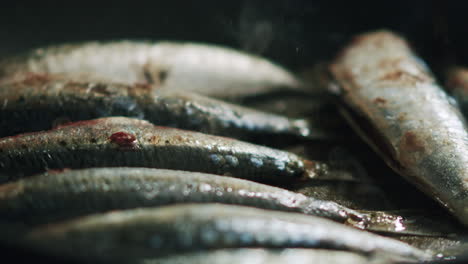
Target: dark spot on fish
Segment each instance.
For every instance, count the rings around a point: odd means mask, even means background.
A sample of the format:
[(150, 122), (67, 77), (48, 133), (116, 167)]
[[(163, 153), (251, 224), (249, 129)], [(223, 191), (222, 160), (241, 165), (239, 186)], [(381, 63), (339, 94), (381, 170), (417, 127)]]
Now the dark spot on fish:
[(157, 144), (159, 141), (159, 137), (155, 135), (148, 137), (146, 141), (150, 143)]
[(135, 147), (136, 142), (136, 138), (135, 135), (125, 132), (115, 132), (117, 133), (113, 133), (109, 138), (110, 141), (120, 146), (121, 147)]
[(166, 139), (165, 144), (170, 144), (170, 142), (171, 141), (167, 140)]
[(92, 138), (91, 137), (90, 142), (94, 144), (95, 143), (97, 143), (97, 139), (96, 138)]
[(108, 95), (108, 96), (112, 95), (112, 92), (109, 90), (107, 85), (100, 83), (98, 84), (96, 84), (91, 87), (93, 92), (96, 93), (98, 93), (104, 95)]
[(21, 144), (20, 147), (24, 149), (27, 149), (27, 145), (23, 144)]
[(416, 152), (417, 151), (424, 151), (425, 149), (424, 143), (413, 131), (409, 131), (404, 134), (404, 135), (401, 141), (402, 142), (401, 146), (401, 150), (404, 151)]
[(158, 75), (160, 84), (163, 84), (167, 78), (169, 73), (168, 71), (162, 70), (160, 70)]
[(374, 103), (380, 105), (384, 105), (387, 101), (384, 99), (380, 97), (378, 97), (374, 99)]
[(59, 144), (62, 146), (67, 146), (67, 142), (63, 140), (62, 140), (58, 142), (60, 143)]
[(155, 83), (153, 78), (149, 70), (145, 67), (143, 70), (143, 74), (145, 79), (148, 84), (153, 84)]

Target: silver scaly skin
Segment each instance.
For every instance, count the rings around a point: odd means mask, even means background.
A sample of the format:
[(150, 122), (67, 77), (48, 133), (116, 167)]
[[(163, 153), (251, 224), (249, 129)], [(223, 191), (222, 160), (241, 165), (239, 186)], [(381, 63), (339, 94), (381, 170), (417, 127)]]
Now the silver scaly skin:
[(5, 181), (42, 172), (51, 169), (101, 167), (146, 167), (184, 170), (226, 175), (239, 178), (247, 178), (254, 181), (278, 183), (286, 183), (302, 179), (322, 177), (327, 177), (328, 169), (325, 164), (306, 160), (294, 154), (232, 139), (172, 128), (155, 126), (147, 121), (123, 117), (109, 117), (72, 123), (47, 131), (16, 135), (0, 139), (0, 179)]
[(5, 221), (20, 222), (36, 225), (50, 221), (67, 219), (88, 214), (120, 209), (126, 209), (140, 207), (153, 207), (173, 204), (188, 203), (214, 203), (233, 204), (285, 211), (298, 212), (330, 218), (340, 222), (363, 220), (361, 215), (355, 211), (332, 202), (316, 199), (282, 189), (245, 180), (208, 174), (184, 171), (143, 168), (120, 168), (99, 168), (76, 170), (70, 170), (58, 173), (48, 173), (31, 177), (10, 183), (0, 185), (0, 218)]
[(359, 36), (341, 52), (332, 65), (331, 70), (341, 89), (341, 96), (346, 105), (344, 112), (352, 125), (374, 149), (384, 158), (388, 165), (448, 209), (464, 224), (468, 226), (468, 135), (465, 121), (460, 112), (445, 92), (436, 82), (423, 62), (415, 56), (405, 41), (395, 34), (385, 31), (378, 31)]
[(121, 41), (119, 42), (90, 42), (78, 44), (61, 45), (35, 49), (26, 54), (5, 59), (0, 62), (0, 80), (10, 78), (16, 74), (29, 72), (48, 73), (92, 74), (105, 81), (121, 82), (129, 84), (140, 83), (154, 84), (163, 89), (191, 91), (208, 96), (220, 98), (237, 98), (274, 91), (282, 88), (297, 90), (302, 84), (289, 72), (265, 59), (230, 49), (216, 46), (191, 43), (161, 42), (154, 43), (131, 41)]
[(65, 256), (95, 259), (115, 259), (160, 257), (166, 255), (186, 253), (203, 250), (262, 247), (267, 248), (327, 248), (344, 250), (364, 254), (382, 252), (417, 260), (427, 260), (430, 255), (401, 242), (339, 224), (327, 219), (308, 215), (280, 212), (239, 206), (210, 204), (198, 205), (192, 204), (162, 207), (155, 209), (136, 209), (89, 216), (69, 221), (38, 227), (21, 235), (24, 244), (48, 252)]
[(0, 84), (0, 136), (8, 136), (20, 133), (50, 129), (53, 124), (59, 120), (77, 121), (109, 116), (125, 116), (145, 119), (158, 126), (167, 126), (248, 140), (274, 135), (279, 136), (288, 136), (296, 138), (326, 138), (328, 133), (321, 131), (304, 120), (298, 119), (290, 119), (285, 117), (227, 103), (195, 94), (185, 91), (160, 89), (156, 86), (139, 84), (131, 85), (93, 81), (84, 79), (74, 80), (65, 75), (33, 74), (27, 74), (12, 81)]
[(395, 261), (404, 261), (411, 263), (412, 261), (406, 258), (396, 258), (388, 254), (381, 254), (366, 256), (350, 252), (334, 250), (310, 249), (269, 249), (256, 248), (252, 249), (229, 249), (204, 251), (195, 253), (179, 254), (166, 257), (144, 260), (136, 262), (128, 262), (128, 264), (132, 263), (137, 264), (238, 264), (242, 263), (257, 264), (283, 264), (287, 263), (300, 264), (340, 264), (344, 263), (351, 264), (386, 264), (395, 263)]

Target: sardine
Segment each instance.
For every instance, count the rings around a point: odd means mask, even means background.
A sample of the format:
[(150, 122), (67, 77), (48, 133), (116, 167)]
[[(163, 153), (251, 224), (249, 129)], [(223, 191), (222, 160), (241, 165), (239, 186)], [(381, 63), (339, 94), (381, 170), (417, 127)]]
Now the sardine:
[(366, 256), (350, 252), (334, 250), (314, 249), (286, 249), (280, 250), (255, 248), (257, 249), (230, 249), (205, 251), (194, 253), (179, 254), (166, 257), (144, 260), (136, 262), (128, 262), (128, 264), (132, 263), (145, 264), (241, 264), (245, 263), (254, 264), (283, 264), (287, 263), (302, 264), (340, 264), (344, 263), (351, 264), (380, 263), (378, 264), (395, 263), (395, 259), (393, 256), (382, 254), (371, 256)]
[(419, 260), (427, 259), (429, 255), (402, 242), (351, 228), (324, 218), (294, 213), (286, 213), (239, 206), (206, 204), (202, 205), (191, 204), (162, 207), (155, 209), (136, 209), (89, 216), (69, 221), (38, 227), (21, 235), (25, 245), (58, 255), (96, 259), (102, 258), (123, 259), (136, 257), (141, 258), (159, 257), (165, 255), (186, 253), (203, 250), (262, 247), (267, 248), (327, 248), (345, 250), (365, 254), (383, 252)]
[(385, 161), (397, 172), (452, 212), (462, 222), (468, 226), (468, 137), (465, 121), (446, 93), (437, 84), (424, 63), (414, 55), (404, 40), (395, 34), (385, 31), (379, 31), (358, 36), (337, 58), (331, 66), (331, 70), (342, 90), (342, 98), (345, 103), (344, 112), (350, 123)]
[(207, 45), (192, 43), (160, 42), (156, 43), (129, 41), (103, 43), (99, 42), (91, 42), (78, 44), (60, 45), (36, 49), (25, 54), (5, 59), (0, 62), (0, 79), (10, 78), (17, 73), (31, 72), (46, 73), (92, 74), (106, 81), (122, 82), (130, 84), (137, 83), (154, 84), (163, 89), (176, 90), (187, 90), (212, 97), (225, 98), (238, 98), (254, 94), (259, 94), (284, 89), (291, 89), (300, 90), (301, 83), (293, 74), (265, 59), (234, 50), (213, 45)]
[(80, 81), (70, 80), (65, 76), (58, 76), (43, 74), (28, 74), (16, 81), (3, 83), (0, 87), (0, 136), (8, 136), (23, 132), (27, 132), (50, 129), (53, 124), (59, 120), (77, 121), (109, 116), (126, 116), (144, 119), (161, 126), (168, 126), (254, 141), (270, 136), (299, 138), (325, 138), (333, 134), (334, 130), (320, 130), (319, 125), (313, 125), (302, 119), (292, 119), (231, 104), (197, 95), (184, 91), (159, 89), (150, 85), (128, 85), (112, 83)]
[(254, 181), (267, 182), (286, 183), (301, 179), (327, 177), (328, 167), (323, 163), (305, 160), (294, 154), (248, 143), (228, 138), (219, 137), (195, 132), (165, 127), (157, 127), (146, 121), (122, 117), (110, 117), (72, 123), (58, 127), (52, 130), (19, 135), (0, 139), (0, 174), (4, 180), (43, 172), (50, 169), (98, 167), (149, 167), (203, 172), (250, 179)]
[(111, 210), (161, 206), (179, 203), (212, 203), (235, 204), (284, 211), (297, 212), (324, 217), (358, 228), (378, 232), (406, 234), (425, 236), (445, 235), (459, 230), (447, 227), (453, 225), (439, 217), (418, 212), (404, 211), (356, 211), (331, 201), (319, 199), (320, 194), (313, 194), (309, 197), (282, 189), (249, 181), (214, 175), (182, 171), (141, 168), (96, 168), (40, 175), (0, 186), (0, 217), (5, 221), (35, 225)]
[(457, 102), (461, 110), (465, 117), (468, 117), (468, 69), (464, 67), (458, 66), (450, 69), (447, 74), (446, 87), (451, 94)]
[(208, 174), (182, 171), (142, 168), (93, 168), (95, 169), (72, 170), (59, 173), (51, 173), (28, 178), (14, 182), (0, 185), (0, 219), (17, 223), (22, 222), (35, 225), (48, 222), (67, 219), (88, 214), (120, 209), (161, 206), (178, 203), (218, 203), (251, 206), (261, 208), (295, 212), (326, 217), (341, 222), (358, 222), (364, 218), (357, 212), (332, 202), (316, 199), (282, 189), (245, 180)]

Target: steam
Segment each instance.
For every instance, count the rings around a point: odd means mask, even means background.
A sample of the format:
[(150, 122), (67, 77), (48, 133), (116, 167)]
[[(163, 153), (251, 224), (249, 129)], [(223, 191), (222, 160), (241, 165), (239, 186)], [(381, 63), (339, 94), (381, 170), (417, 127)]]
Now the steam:
[(267, 51), (271, 44), (274, 38), (274, 26), (271, 20), (265, 17), (265, 15), (261, 13), (261, 9), (255, 7), (247, 0), (242, 8), (239, 16), (237, 37), (240, 47), (244, 50), (248, 52), (257, 54), (261, 54)]

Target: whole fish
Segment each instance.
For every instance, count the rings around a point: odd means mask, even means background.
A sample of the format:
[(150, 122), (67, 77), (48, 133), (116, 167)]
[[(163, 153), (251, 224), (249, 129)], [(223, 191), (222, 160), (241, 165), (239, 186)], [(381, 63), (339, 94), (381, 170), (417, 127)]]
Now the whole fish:
[(342, 99), (346, 104), (343, 111), (352, 125), (385, 161), (397, 172), (452, 212), (463, 224), (468, 225), (468, 137), (465, 121), (449, 97), (436, 82), (420, 59), (416, 58), (404, 40), (391, 32), (379, 31), (359, 36), (343, 50), (331, 66), (331, 70), (342, 90)]
[(458, 66), (452, 68), (448, 70), (446, 84), (447, 88), (451, 94), (457, 101), (461, 110), (465, 117), (468, 117), (468, 69), (464, 67)]
[(221, 98), (237, 98), (284, 89), (299, 89), (301, 82), (289, 72), (265, 59), (234, 50), (213, 45), (207, 45), (192, 43), (120, 41), (121, 42), (90, 42), (77, 44), (61, 45), (35, 49), (25, 54), (5, 59), (0, 62), (0, 79), (9, 78), (17, 73), (31, 72), (42, 73), (56, 73), (91, 74), (103, 80), (116, 82), (153, 84), (164, 89), (193, 91), (200, 94)]
[(66, 76), (58, 76), (43, 74), (29, 74), (12, 82), (6, 82), (0, 85), (0, 136), (10, 136), (18, 133), (50, 129), (53, 124), (60, 120), (76, 121), (108, 116), (127, 116), (145, 119), (157, 125), (168, 126), (249, 140), (260, 139), (272, 134), (278, 137), (313, 138), (327, 137), (327, 134), (333, 134), (333, 131), (321, 131), (318, 125), (313, 125), (304, 120), (298, 119), (292, 119), (231, 104), (197, 95), (184, 91), (160, 89), (150, 85), (129, 85), (110, 83), (69, 80)]
[[(198, 252), (194, 253), (178, 254), (166, 257), (151, 259), (135, 262), (129, 262), (127, 263), (150, 264), (237, 264), (241, 263), (258, 264), (282, 264), (286, 263), (303, 264), (342, 264), (340, 263), (355, 264), (376, 263), (376, 256), (366, 256), (350, 252), (334, 250), (314, 249), (284, 249), (280, 250), (256, 248), (254, 249), (234, 249), (214, 250)], [(385, 264), (386, 263), (394, 263), (394, 257), (389, 255), (379, 254), (379, 260), (377, 263)]]
[(98, 167), (149, 167), (203, 172), (250, 179), (254, 181), (285, 183), (300, 179), (326, 177), (328, 170), (327, 166), (323, 163), (306, 160), (294, 154), (248, 143), (228, 138), (219, 137), (195, 132), (165, 127), (157, 127), (146, 121), (122, 117), (110, 117), (77, 122), (64, 125), (48, 131), (17, 135), (0, 139), (0, 177), (3, 181), (13, 178), (35, 174), (51, 169)]
[(20, 222), (37, 225), (49, 221), (56, 221), (89, 214), (119, 209), (160, 206), (177, 203), (215, 203), (234, 204), (286, 211), (292, 211), (321, 216), (342, 222), (363, 220), (364, 216), (355, 211), (331, 202), (311, 198), (282, 189), (244, 180), (201, 173), (172, 170), (141, 168), (93, 168), (95, 169), (70, 170), (59, 173), (51, 173), (28, 178), (6, 184), (0, 185), (0, 218), (5, 221)]
[(434, 218), (432, 215), (402, 211), (356, 211), (331, 201), (319, 199), (320, 194), (313, 194), (309, 197), (282, 189), (249, 181), (209, 174), (182, 171), (141, 168), (96, 168), (56, 173), (48, 173), (6, 184), (0, 185), (0, 217), (5, 221), (35, 225), (111, 210), (161, 206), (179, 203), (212, 203), (235, 204), (284, 211), (297, 212), (324, 217), (358, 228), (378, 232), (406, 234), (425, 236), (444, 235), (456, 232), (456, 228), (448, 228), (449, 224), (441, 218)]
[(115, 259), (160, 257), (165, 255), (186, 253), (203, 250), (262, 247), (267, 248), (325, 248), (345, 250), (365, 254), (383, 252), (418, 260), (428, 259), (429, 255), (402, 242), (351, 228), (324, 218), (294, 213), (287, 213), (239, 206), (210, 204), (200, 205), (193, 204), (170, 206), (154, 209), (136, 209), (89, 216), (69, 221), (39, 227), (20, 235), (25, 245), (54, 254), (66, 256), (96, 259), (104, 258)]

